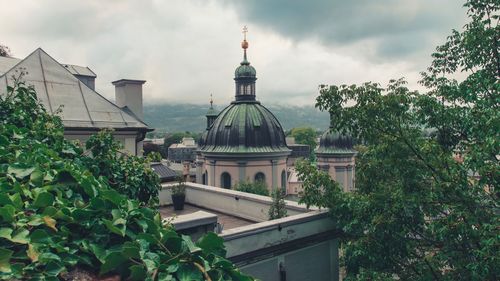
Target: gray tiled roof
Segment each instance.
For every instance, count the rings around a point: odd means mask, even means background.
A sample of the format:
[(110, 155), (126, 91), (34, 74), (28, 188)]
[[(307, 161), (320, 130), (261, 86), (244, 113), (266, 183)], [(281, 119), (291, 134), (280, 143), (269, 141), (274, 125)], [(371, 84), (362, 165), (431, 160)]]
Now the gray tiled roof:
[[(60, 107), (62, 111), (60, 115), (66, 128), (87, 129), (92, 129), (111, 128), (119, 130), (149, 130), (147, 125), (136, 117), (124, 110), (120, 108), (87, 86), (77, 78), (73, 74), (70, 70), (78, 69), (83, 72), (83, 67), (66, 67), (60, 64), (43, 50), (39, 48), (24, 59), (14, 64), (14, 60), (10, 58), (0, 60), (0, 71), (6, 71), (0, 74), (0, 94), (6, 94), (7, 85), (13, 86), (13, 81), (12, 76), (18, 76), (20, 71), (27, 72), (22, 79), (29, 85), (33, 85), (37, 93), (37, 97), (50, 113), (55, 113)], [(9, 65), (11, 69), (5, 70)]]
[(161, 181), (174, 180), (178, 174), (178, 173), (165, 165), (161, 163), (151, 163), (151, 167), (155, 173), (159, 176)]

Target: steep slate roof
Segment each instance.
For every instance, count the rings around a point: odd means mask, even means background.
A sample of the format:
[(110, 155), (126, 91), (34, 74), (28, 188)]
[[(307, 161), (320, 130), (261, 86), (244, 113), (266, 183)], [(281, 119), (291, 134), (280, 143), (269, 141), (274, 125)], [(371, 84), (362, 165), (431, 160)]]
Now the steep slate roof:
[(66, 67), (60, 64), (43, 50), (39, 48), (22, 60), (18, 60), (15, 64), (16, 59), (8, 58), (0, 60), (0, 94), (6, 94), (7, 85), (12, 86), (13, 82), (12, 76), (19, 76), (20, 71), (26, 72), (22, 79), (29, 85), (34, 86), (38, 98), (50, 113), (54, 113), (61, 107), (61, 117), (66, 129), (93, 129), (112, 128), (118, 130), (132, 130), (149, 131), (148, 126), (132, 114), (120, 108), (81, 82), (74, 74), (86, 75), (91, 74), (95, 75), (90, 69), (76, 66)]

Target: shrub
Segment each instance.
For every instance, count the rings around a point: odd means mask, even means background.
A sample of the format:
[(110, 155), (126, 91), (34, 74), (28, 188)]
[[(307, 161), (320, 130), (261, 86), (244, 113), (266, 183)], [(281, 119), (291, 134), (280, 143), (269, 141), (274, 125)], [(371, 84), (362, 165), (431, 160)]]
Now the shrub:
[(158, 195), (160, 188), (159, 179), (155, 172), (150, 168), (147, 158), (138, 157), (120, 152), (123, 147), (120, 143), (113, 138), (112, 131), (108, 130), (104, 130), (90, 137), (86, 143), (86, 149), (91, 152), (91, 157), (84, 158), (85, 164), (96, 177), (101, 176), (106, 177), (110, 186), (130, 198), (134, 198), (138, 200), (143, 204), (153, 206), (158, 205)]
[[(7, 280), (17, 279), (28, 280), (57, 280), (76, 269), (101, 275), (116, 274), (127, 280), (200, 280), (210, 278), (214, 280), (254, 280), (239, 272), (224, 256), (223, 240), (211, 232), (194, 244), (189, 237), (177, 234), (171, 226), (162, 224), (161, 218), (157, 210), (141, 206), (139, 201), (129, 197), (136, 193), (119, 192), (125, 183), (142, 180), (147, 170), (144, 163), (130, 156), (119, 160), (129, 166), (120, 171), (114, 163), (98, 163), (106, 158), (115, 159), (110, 154), (100, 159), (102, 151), (94, 150), (93, 157), (88, 156), (80, 147), (63, 139), (63, 126), (59, 117), (48, 114), (36, 99), (35, 91), (18, 82), (14, 88), (9, 86), (7, 96), (0, 96), (0, 279)], [(102, 140), (114, 153), (119, 148), (111, 142), (108, 131), (95, 138), (90, 150), (104, 147), (96, 141)]]
[(235, 190), (254, 194), (266, 196), (269, 196), (269, 192), (265, 183), (259, 181), (255, 182), (246, 181), (242, 182), (238, 182), (234, 188)]

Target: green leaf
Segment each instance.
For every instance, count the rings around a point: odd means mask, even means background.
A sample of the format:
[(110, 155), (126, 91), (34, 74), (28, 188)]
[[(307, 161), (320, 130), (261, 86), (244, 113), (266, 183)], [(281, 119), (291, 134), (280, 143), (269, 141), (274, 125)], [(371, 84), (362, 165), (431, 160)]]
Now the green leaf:
[(123, 246), (123, 255), (128, 258), (133, 258), (140, 259), (141, 257), (140, 253), (140, 249), (138, 245), (137, 245), (133, 242), (125, 242)]
[(226, 252), (223, 242), (224, 242), (223, 238), (220, 237), (216, 234), (212, 232), (208, 232), (208, 233), (201, 237), (197, 242), (197, 246), (201, 248), (203, 253), (207, 255), (211, 253), (221, 256), (225, 258)]
[(13, 174), (19, 179), (22, 179), (30, 175), (35, 169), (34, 167), (31, 167), (20, 164), (13, 164), (11, 165), (10, 165), (6, 173)]
[(36, 207), (46, 207), (52, 205), (54, 201), (54, 197), (51, 193), (47, 192), (40, 192), (36, 197), (33, 204)]
[(30, 176), (30, 181), (31, 181), (33, 185), (39, 186), (43, 184), (44, 175), (43, 172), (38, 169), (37, 169), (33, 171)]
[(11, 272), (11, 268), (10, 259), (14, 252), (10, 250), (2, 248), (0, 248), (0, 272), (9, 273)]
[(10, 240), (11, 240), (11, 235), (13, 231), (11, 228), (7, 228), (3, 227), (5, 228), (0, 228), (0, 237), (3, 238)]
[(198, 252), (196, 251), (201, 251), (201, 248), (197, 247), (192, 241), (190, 237), (186, 235), (181, 235), (182, 239), (184, 243), (188, 248), (191, 253)]
[(188, 281), (199, 280), (203, 280), (203, 277), (201, 273), (198, 269), (193, 266), (185, 264), (182, 264), (179, 268), (176, 273), (176, 275), (179, 281)]
[(52, 261), (60, 262), (61, 260), (61, 258), (57, 255), (53, 253), (49, 252), (42, 252), (38, 257), (39, 261), (42, 263), (46, 263)]
[(100, 274), (104, 274), (116, 269), (117, 267), (126, 261), (126, 259), (122, 254), (121, 252), (111, 252), (111, 253), (107, 255), (104, 259), (104, 263), (102, 265), (100, 269)]
[(29, 243), (30, 239), (28, 237), (30, 233), (27, 229), (21, 229), (13, 234), (11, 240), (12, 242), (21, 244), (25, 244)]
[(42, 229), (36, 229), (30, 236), (30, 242), (33, 243), (49, 244), (52, 243), (51, 235), (48, 234), (48, 232)]
[(114, 223), (113, 222), (109, 220), (103, 219), (103, 221), (108, 229), (112, 232), (121, 236), (124, 237), (125, 235), (126, 226), (123, 224), (122, 224), (118, 226), (114, 225)]
[(147, 272), (143, 265), (134, 265), (129, 268), (131, 273), (130, 274), (129, 279), (132, 280), (145, 280), (146, 278)]
[(7, 222), (12, 222), (14, 218), (16, 209), (11, 205), (6, 205), (2, 207), (0, 207), (0, 215), (6, 223)]
[[(48, 276), (57, 276), (62, 272), (66, 270), (65, 266), (61, 263), (53, 260), (49, 262), (48, 262), (46, 267), (45, 270)], [(56, 280), (58, 280), (57, 278)]]

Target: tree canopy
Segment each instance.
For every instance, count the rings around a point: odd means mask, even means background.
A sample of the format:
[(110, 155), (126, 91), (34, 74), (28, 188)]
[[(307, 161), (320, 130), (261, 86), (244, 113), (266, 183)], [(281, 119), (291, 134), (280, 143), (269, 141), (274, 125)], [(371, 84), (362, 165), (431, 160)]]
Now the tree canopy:
[(12, 54), (10, 48), (7, 46), (0, 44), (0, 56), (3, 57), (7, 57), (12, 56)]
[(94, 276), (118, 275), (127, 280), (254, 280), (239, 272), (224, 256), (225, 251), (222, 238), (211, 232), (195, 243), (187, 236), (178, 234), (171, 225), (162, 221), (158, 211), (145, 205), (153, 206), (157, 203), (158, 180), (144, 160), (133, 156), (118, 156), (120, 147), (113, 141), (109, 132), (103, 132), (87, 143), (87, 150), (64, 139), (64, 129), (60, 117), (48, 114), (37, 100), (35, 90), (20, 83), (13, 88), (9, 87), (7, 95), (0, 97), (0, 280), (60, 280), (70, 279), (71, 273), (80, 270)]
[[(386, 87), (370, 82), (359, 85), (321, 85), (316, 107), (329, 112), (334, 120), (335, 130), (348, 132), (365, 145), (356, 160), (356, 192), (343, 193), (337, 183), (308, 163), (298, 165), (299, 176), (304, 182), (304, 197), (300, 200), (307, 204), (328, 208), (343, 233), (342, 240), (343, 258), (348, 280), (499, 280), (500, 248), (498, 199), (500, 135), (500, 94), (499, 18), (500, 2), (496, 0), (470, 0), (465, 3), (469, 20), (463, 31), (453, 31), (444, 44), (436, 48), (431, 66), (422, 75), (421, 83), (429, 90), (424, 93), (409, 90), (404, 79), (390, 81)], [(466, 78), (459, 81), (454, 78), (459, 73), (466, 73)]]
[(312, 151), (314, 150), (317, 144), (316, 139), (317, 135), (315, 130), (313, 128), (309, 127), (297, 127), (299, 128), (294, 128), (290, 131), (290, 135), (295, 138), (295, 142), (299, 144), (302, 144), (309, 145)]

